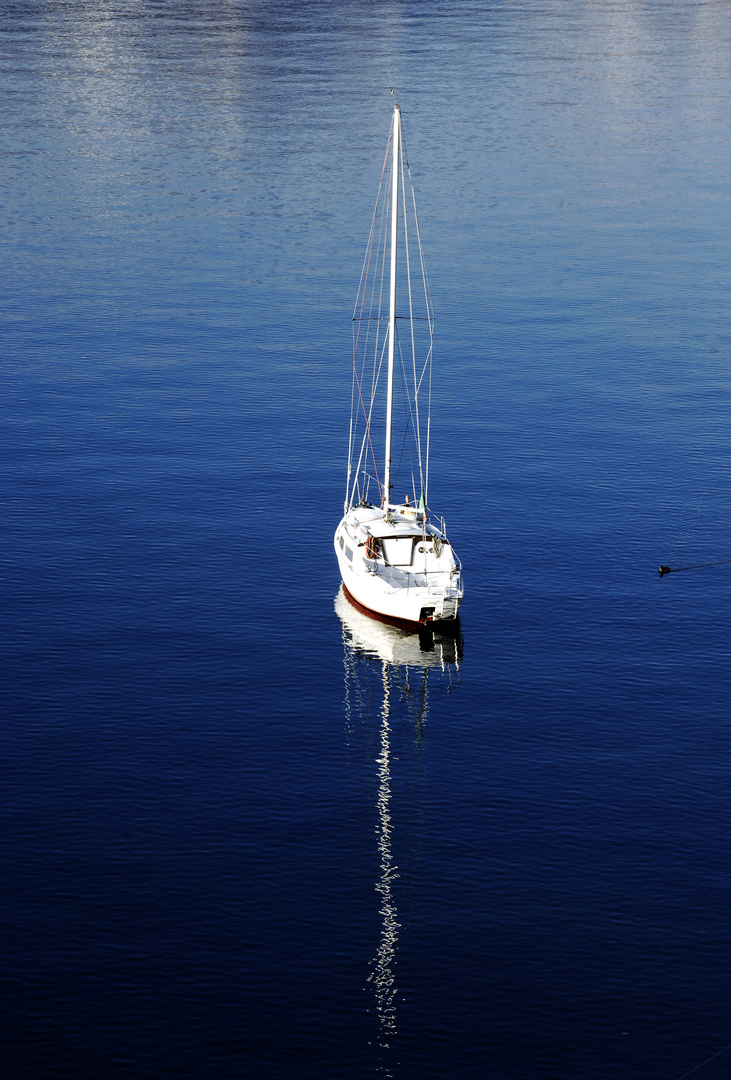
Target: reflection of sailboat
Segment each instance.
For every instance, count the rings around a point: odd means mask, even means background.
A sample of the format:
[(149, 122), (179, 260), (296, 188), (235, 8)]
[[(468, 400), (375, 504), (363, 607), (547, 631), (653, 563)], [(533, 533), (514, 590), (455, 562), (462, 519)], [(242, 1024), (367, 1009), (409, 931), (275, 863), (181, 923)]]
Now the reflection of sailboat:
[(383, 1056), (381, 1068), (385, 1075), (391, 1076), (388, 1059), (393, 1056), (393, 1041), (398, 1034), (396, 969), (399, 931), (395, 884), (400, 876), (394, 858), (394, 825), (391, 765), (393, 758), (393, 725), (400, 719), (410, 720), (416, 733), (415, 748), (420, 746), (428, 708), (428, 682), (430, 673), (438, 679), (446, 678), (450, 688), (458, 678), (462, 647), (458, 626), (456, 634), (417, 634), (375, 621), (354, 608), (347, 600), (341, 587), (335, 599), (335, 609), (342, 622), (345, 666), (345, 700), (346, 722), (351, 732), (361, 722), (379, 719), (379, 745), (377, 757), (376, 834), (379, 868), (375, 889), (379, 897), (381, 924), (380, 937), (367, 982), (374, 995), (379, 1027), (378, 1045)]
[(335, 599), (335, 609), (342, 622), (345, 644), (391, 664), (428, 668), (459, 664), (462, 654), (462, 640), (459, 620), (454, 624), (426, 627), (418, 633), (375, 620), (352, 605), (347, 599), (342, 585)]
[(373, 986), (380, 1025), (381, 1043), (384, 1049), (389, 1047), (389, 1040), (397, 1034), (396, 1012), (395, 1001), (397, 990), (394, 973), (400, 924), (397, 920), (397, 910), (392, 887), (394, 881), (399, 875), (393, 861), (392, 844), (392, 827), (390, 810), (391, 794), (390, 760), (391, 756), (390, 742), (391, 682), (389, 664), (383, 663), (383, 702), (380, 752), (377, 758), (379, 786), (377, 800), (378, 816), (377, 835), (381, 874), (375, 885), (376, 891), (380, 894), (382, 926), (378, 948), (368, 980)]

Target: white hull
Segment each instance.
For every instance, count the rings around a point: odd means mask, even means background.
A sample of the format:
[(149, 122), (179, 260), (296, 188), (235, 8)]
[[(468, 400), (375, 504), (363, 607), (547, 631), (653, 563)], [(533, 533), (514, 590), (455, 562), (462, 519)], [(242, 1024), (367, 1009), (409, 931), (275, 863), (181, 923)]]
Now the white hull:
[[(414, 510), (392, 510), (388, 520), (374, 507), (356, 507), (343, 518), (335, 534), (335, 549), (344, 586), (356, 603), (373, 614), (392, 621), (423, 625), (456, 619), (463, 596), (460, 566), (447, 540), (439, 530), (418, 520)], [(375, 556), (371, 546), (375, 540)]]

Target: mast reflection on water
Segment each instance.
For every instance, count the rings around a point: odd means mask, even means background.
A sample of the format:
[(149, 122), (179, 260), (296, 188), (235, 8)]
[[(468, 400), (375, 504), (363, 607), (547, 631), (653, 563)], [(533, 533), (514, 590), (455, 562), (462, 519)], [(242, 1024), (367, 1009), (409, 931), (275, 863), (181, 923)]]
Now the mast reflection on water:
[[(462, 640), (459, 622), (452, 624), (448, 633), (441, 630), (415, 633), (374, 620), (353, 607), (346, 598), (341, 586), (335, 600), (335, 609), (342, 623), (345, 673), (345, 712), (348, 729), (351, 733), (359, 719), (379, 717), (379, 744), (377, 757), (376, 834), (379, 867), (374, 891), (379, 895), (381, 924), (380, 937), (367, 982), (374, 995), (379, 1024), (379, 1045), (382, 1051), (390, 1051), (397, 1032), (397, 989), (395, 971), (400, 926), (394, 888), (399, 875), (393, 853), (394, 825), (392, 817), (392, 725), (402, 719), (412, 723), (416, 731), (415, 752), (419, 754), (428, 710), (428, 686), (430, 674), (447, 681), (447, 690), (459, 685)], [(374, 702), (381, 703), (376, 715)]]

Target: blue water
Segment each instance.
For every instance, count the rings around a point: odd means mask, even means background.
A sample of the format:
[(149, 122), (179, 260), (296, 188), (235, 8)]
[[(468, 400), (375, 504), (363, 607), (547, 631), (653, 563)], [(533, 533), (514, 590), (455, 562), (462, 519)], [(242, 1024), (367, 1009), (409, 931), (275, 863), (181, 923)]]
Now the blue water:
[[(0, 8), (2, 502), (2, 965), (0, 980), (4, 1072), (11, 1077), (345, 1077), (676, 1080), (731, 1043), (731, 764), (730, 565), (659, 576), (656, 568), (731, 560), (731, 391), (729, 138), (731, 131), (731, 26), (727, 4), (694, 1), (297, 2), (12, 2)], [(392, 108), (391, 86), (401, 103), (437, 317), (431, 497), (464, 564), (463, 653), (439, 666), (403, 665), (355, 642), (333, 608), (339, 582), (331, 541), (344, 501), (352, 309)], [(731, 1050), (697, 1069), (698, 1080), (728, 1076)]]

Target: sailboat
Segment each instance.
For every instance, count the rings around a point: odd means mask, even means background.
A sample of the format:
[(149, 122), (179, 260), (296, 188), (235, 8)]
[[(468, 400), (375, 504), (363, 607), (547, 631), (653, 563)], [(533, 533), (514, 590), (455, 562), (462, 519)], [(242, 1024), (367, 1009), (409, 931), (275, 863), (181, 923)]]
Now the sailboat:
[[(449, 540), (443, 518), (434, 519), (428, 503), (431, 385), (434, 322), (411, 175), (403, 138), (400, 107), (395, 105), (353, 318), (353, 366), (346, 497), (344, 515), (335, 532), (334, 543), (346, 597), (355, 606), (375, 618), (408, 628), (456, 620), (463, 597), (462, 568)], [(385, 364), (386, 371), (383, 476), (382, 480), (375, 452), (384, 394), (378, 385)], [(401, 502), (392, 497), (398, 483), (410, 488)]]

